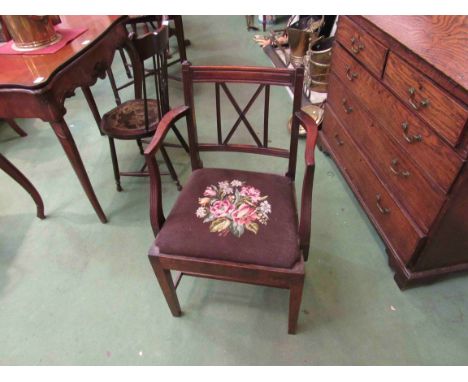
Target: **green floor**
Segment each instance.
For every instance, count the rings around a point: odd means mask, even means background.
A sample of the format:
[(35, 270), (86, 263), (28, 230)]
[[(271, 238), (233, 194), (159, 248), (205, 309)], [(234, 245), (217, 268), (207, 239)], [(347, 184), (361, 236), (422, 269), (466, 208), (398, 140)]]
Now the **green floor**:
[[(318, 151), (314, 194), (312, 242), (297, 336), (287, 335), (288, 291), (201, 279), (184, 278), (178, 290), (184, 317), (172, 318), (145, 255), (152, 240), (148, 211), (148, 178), (123, 178), (123, 193), (115, 191), (107, 139), (100, 136), (81, 92), (77, 90), (76, 96), (66, 101), (66, 116), (99, 199), (109, 219), (106, 225), (99, 223), (50, 127), (39, 120), (17, 120), (29, 135), (20, 139), (5, 125), (0, 127), (0, 151), (30, 178), (44, 199), (47, 217), (43, 222), (35, 217), (35, 207), (29, 196), (4, 174), (0, 172), (0, 365), (67, 365), (168, 365), (321, 365), (468, 364), (468, 277), (459, 277), (402, 292), (397, 288), (381, 241), (331, 160)], [(246, 32), (244, 17), (187, 17), (184, 21), (186, 36), (193, 42), (186, 52), (193, 64), (231, 64), (272, 66), (268, 59), (252, 40), (254, 32)], [(285, 145), (288, 139), (286, 114), (291, 108), (291, 100), (284, 88), (272, 91), (272, 144)], [(283, 160), (268, 162), (215, 154), (203, 156), (206, 165), (284, 172), (286, 164)], [(214, 130), (214, 87), (204, 87), (198, 90), (199, 107), (198, 122), (202, 137)], [(123, 169), (136, 169), (143, 162), (133, 142), (117, 142), (117, 150)], [(93, 89), (101, 112), (111, 108), (114, 103), (107, 81), (97, 82)], [(180, 150), (172, 148), (170, 152), (183, 184), (190, 172), (188, 157)], [(166, 176), (163, 180), (165, 209), (169, 210), (178, 193), (173, 184)], [(171, 81), (171, 103), (175, 107), (181, 100), (181, 83)], [(297, 189), (302, 178), (304, 141), (300, 142)], [(125, 80), (120, 59), (116, 58), (114, 66), (118, 80)], [(244, 105), (253, 91), (239, 91), (235, 94), (247, 96), (239, 104)], [(226, 106), (232, 120), (236, 117), (232, 107)], [(242, 132), (240, 141), (248, 136)]]

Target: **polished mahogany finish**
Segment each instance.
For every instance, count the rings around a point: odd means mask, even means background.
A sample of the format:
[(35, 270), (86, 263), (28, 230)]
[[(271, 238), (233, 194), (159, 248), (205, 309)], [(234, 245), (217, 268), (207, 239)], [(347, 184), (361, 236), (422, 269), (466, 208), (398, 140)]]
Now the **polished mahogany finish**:
[(415, 223), (408, 219), (387, 190), (385, 183), (381, 181), (371, 166), (371, 161), (361, 155), (359, 150), (347, 131), (340, 123), (328, 104), (324, 119), (324, 127), (320, 137), (325, 142), (333, 157), (356, 196), (363, 206), (371, 220), (381, 233), (390, 247), (399, 253), (405, 264), (409, 262), (414, 252), (424, 236)]
[(392, 52), (389, 56), (385, 73), (384, 81), (396, 94), (401, 100), (413, 109), (416, 114), (436, 129), (438, 133), (450, 143), (454, 148), (458, 144), (468, 119), (468, 108), (462, 104), (454, 97), (439, 87), (432, 83), (432, 81), (406, 63)]
[[(310, 237), (313, 180), (315, 165), (314, 151), (319, 130), (312, 118), (299, 110), (302, 94), (303, 68), (293, 70), (252, 67), (206, 66), (199, 67), (183, 63), (183, 78), (185, 105), (172, 110), (163, 117), (150, 144), (145, 151), (150, 177), (150, 218), (156, 240), (150, 250), (149, 259), (173, 316), (181, 316), (181, 310), (175, 290), (180, 280), (180, 275), (174, 284), (170, 271), (174, 270), (187, 275), (284, 288), (290, 290), (288, 333), (294, 334), (296, 330), (304, 280), (304, 262), (308, 257)], [(210, 174), (217, 174), (225, 172), (262, 180), (271, 187), (263, 190), (273, 198), (274, 189), (284, 189), (284, 194), (276, 200), (286, 206), (289, 199), (292, 206), (287, 215), (290, 219), (281, 219), (282, 210), (276, 211), (277, 221), (282, 221), (281, 233), (290, 231), (291, 252), (283, 252), (285, 259), (274, 256), (282, 250), (275, 244), (271, 244), (268, 240), (257, 238), (257, 234), (248, 233), (231, 248), (231, 255), (227, 257), (221, 254), (226, 248), (225, 241), (216, 240), (216, 234), (205, 231), (198, 234), (193, 221), (194, 210), (188, 216), (183, 213), (186, 200), (199, 200), (192, 197), (190, 189), (203, 176), (207, 185), (220, 180), (216, 177), (209, 178)], [(193, 172), (167, 220), (163, 214), (160, 175), (154, 155), (161, 147), (165, 136), (174, 122), (185, 117), (187, 121), (191, 162)], [(259, 136), (247, 117), (247, 112), (258, 97), (263, 94), (265, 103), (263, 107), (266, 116), (269, 112), (269, 91), (272, 85), (291, 86), (294, 90), (292, 131), (289, 150), (270, 147), (268, 139), (269, 122), (267, 117), (263, 117), (263, 134)], [(244, 152), (266, 156), (284, 157), (288, 159), (288, 170), (284, 176), (269, 174), (222, 169), (205, 169), (200, 157), (201, 151), (217, 151)], [(216, 121), (216, 143), (203, 143), (198, 140), (193, 86), (198, 83), (213, 83), (217, 113), (213, 116)], [(296, 164), (299, 124), (303, 125), (307, 132), (305, 157), (306, 167), (303, 183), (302, 200), (299, 221), (295, 200), (294, 181)], [(242, 109), (229, 88), (231, 83), (256, 85), (256, 90)], [(220, 97), (222, 90), (239, 115), (233, 126), (223, 126)], [(241, 124), (251, 136), (252, 144), (234, 144), (229, 141)], [(205, 239), (221, 246), (210, 254), (204, 252), (195, 254), (195, 247), (202, 247)], [(252, 243), (256, 244), (262, 239), (262, 250), (253, 255), (242, 251), (242, 246), (249, 248)], [(185, 253), (170, 251), (174, 244)], [(174, 243), (173, 235), (185, 237)], [(267, 227), (261, 227), (267, 236)], [(280, 232), (274, 230), (274, 235), (278, 236)], [(212, 236), (201, 238), (199, 234)], [(190, 240), (198, 241), (190, 246)]]
[[(103, 32), (112, 27), (115, 22), (122, 18), (122, 16), (60, 16), (62, 23), (59, 25), (64, 28), (88, 28), (87, 31), (79, 36), (57, 52), (53, 54), (39, 55), (0, 55), (0, 88), (9, 87), (40, 88), (44, 86), (58, 71), (75, 59), (78, 54), (88, 48), (89, 44), (102, 36)], [(34, 82), (39, 78), (45, 79), (40, 82)]]
[[(88, 30), (56, 53), (47, 55), (0, 55), (0, 116), (6, 119), (21, 118), (39, 118), (45, 121), (49, 122), (64, 150), (85, 192), (101, 222), (105, 223), (107, 219), (98, 201), (88, 177), (72, 135), (64, 119), (66, 111), (64, 104), (66, 98), (73, 96), (76, 88), (81, 87), (85, 89), (91, 86), (100, 78), (105, 78), (106, 70), (111, 65), (116, 49), (128, 44), (127, 33), (122, 23), (127, 18), (123, 16), (62, 16), (62, 27), (87, 27)], [(131, 56), (131, 60), (136, 62), (136, 58)]]
[(421, 66), (425, 62), (430, 64), (439, 72), (439, 76), (444, 75), (451, 80), (453, 84), (463, 89), (468, 89), (468, 68), (466, 64), (468, 60), (467, 39), (468, 18), (464, 15), (450, 16), (435, 15), (429, 16), (414, 15), (393, 17), (381, 16), (366, 16), (356, 21), (361, 22), (367, 20), (379, 30), (378, 36), (385, 35), (381, 40), (395, 51), (394, 46), (398, 45), (397, 51), (407, 50), (412, 53), (413, 58), (420, 58)]
[[(343, 107), (334, 108), (335, 113), (339, 119), (348, 129), (349, 133), (367, 155), (371, 158), (380, 177), (383, 181), (394, 193), (399, 195), (399, 199), (408, 212), (424, 231), (427, 231), (441, 209), (445, 196), (443, 192), (432, 185), (430, 181), (425, 177), (425, 173), (408, 156), (406, 151), (390, 136), (386, 132), (370, 115), (361, 105), (359, 101), (338, 82), (333, 74), (330, 78), (330, 83), (335, 87), (328, 100), (331, 105), (342, 104), (344, 99), (348, 108), (353, 110), (347, 113)], [(375, 148), (379, 148), (379, 155), (375, 155)]]
[(340, 29), (337, 30), (336, 37), (337, 41), (348, 49), (354, 57), (368, 67), (370, 71), (379, 76), (382, 74), (384, 67), (388, 49), (369, 34), (365, 33), (355, 24), (349, 18), (343, 18), (340, 22)]
[[(369, 112), (375, 116), (382, 127), (397, 140), (425, 171), (426, 175), (433, 179), (435, 183), (448, 192), (463, 163), (461, 159), (449, 144), (439, 137), (436, 132), (417, 117), (411, 109), (407, 108), (404, 104), (394, 97), (393, 93), (374, 77), (362, 66), (357, 63), (340, 45), (336, 44), (334, 48), (334, 73), (341, 81), (342, 87), (346, 86), (347, 90), (358, 97), (360, 102)], [(340, 97), (333, 91), (329, 95), (333, 97)], [(433, 166), (434, 161), (439, 165)], [(339, 98), (337, 102), (342, 102)], [(382, 107), (383, 103), (387, 107)]]
[[(447, 274), (468, 270), (468, 236), (467, 181), (466, 159), (468, 155), (468, 98), (466, 90), (466, 47), (461, 47), (462, 41), (466, 41), (466, 17), (456, 16), (342, 16), (338, 24), (337, 39), (333, 52), (329, 91), (323, 127), (320, 133), (321, 145), (333, 158), (386, 245), (390, 263), (396, 271), (395, 280), (401, 288), (418, 283), (430, 281)], [(386, 52), (382, 63), (382, 54), (364, 55), (365, 49), (373, 44)], [(365, 47), (359, 50), (350, 41), (349, 36), (359, 36)]]

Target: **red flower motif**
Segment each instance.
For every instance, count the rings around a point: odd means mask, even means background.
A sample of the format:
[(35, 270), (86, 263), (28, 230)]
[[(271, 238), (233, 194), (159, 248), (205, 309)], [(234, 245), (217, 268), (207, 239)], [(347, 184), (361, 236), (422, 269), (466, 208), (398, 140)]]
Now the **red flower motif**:
[(256, 220), (258, 217), (256, 213), (256, 208), (254, 208), (245, 203), (242, 203), (232, 214), (232, 218), (235, 223), (242, 225), (246, 225)]
[(234, 211), (235, 207), (229, 200), (225, 199), (224, 200), (220, 200), (216, 201), (211, 205), (210, 209), (210, 213), (216, 218), (221, 217), (228, 215)]

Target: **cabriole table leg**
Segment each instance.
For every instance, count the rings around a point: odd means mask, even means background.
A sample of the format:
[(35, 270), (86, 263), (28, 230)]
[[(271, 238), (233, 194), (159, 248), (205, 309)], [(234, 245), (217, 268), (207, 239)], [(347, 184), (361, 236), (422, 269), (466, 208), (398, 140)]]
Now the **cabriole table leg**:
[(95, 194), (82, 161), (74, 140), (68, 127), (64, 119), (54, 122), (50, 122), (51, 125), (63, 148), (80, 182), (97, 215), (102, 223), (107, 223), (107, 218), (103, 211)]
[(28, 179), (6, 158), (0, 153), (0, 169), (2, 170), (24, 188), (31, 196), (35, 203), (37, 207), (37, 217), (41, 219), (45, 219), (44, 209), (44, 205), (42, 199), (40, 195), (36, 189)]

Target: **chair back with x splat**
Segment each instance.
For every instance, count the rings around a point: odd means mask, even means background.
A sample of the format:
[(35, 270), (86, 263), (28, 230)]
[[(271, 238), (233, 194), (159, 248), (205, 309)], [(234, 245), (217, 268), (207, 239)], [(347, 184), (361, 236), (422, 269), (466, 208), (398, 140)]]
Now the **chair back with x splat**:
[[(295, 177), (297, 151), (299, 132), (299, 121), (294, 114), (300, 110), (301, 104), (301, 90), (303, 79), (303, 69), (299, 68), (294, 71), (288, 69), (266, 68), (262, 67), (192, 66), (186, 61), (183, 65), (183, 80), (185, 103), (191, 110), (191, 118), (189, 118), (189, 137), (191, 162), (193, 170), (203, 167), (199, 153), (203, 151), (229, 151), (259, 154), (288, 158), (289, 162), (287, 171), (285, 175), (293, 181)], [(294, 88), (294, 94), (292, 112), (293, 117), (289, 149), (270, 147), (269, 141), (270, 86), (284, 86)], [(214, 83), (215, 89), (217, 143), (199, 143), (198, 139), (196, 123), (193, 85), (196, 83)], [(263, 135), (259, 137), (254, 128), (247, 118), (246, 114), (262, 92), (264, 92)], [(221, 91), (223, 91), (237, 112), (238, 118), (227, 134), (223, 137), (221, 109)], [(256, 84), (258, 86), (252, 97), (242, 110), (228, 86), (229, 83)], [(242, 121), (255, 143), (254, 145), (229, 143), (239, 127)]]

